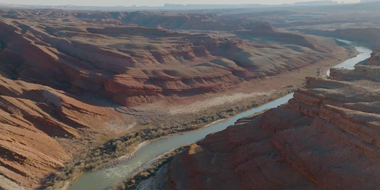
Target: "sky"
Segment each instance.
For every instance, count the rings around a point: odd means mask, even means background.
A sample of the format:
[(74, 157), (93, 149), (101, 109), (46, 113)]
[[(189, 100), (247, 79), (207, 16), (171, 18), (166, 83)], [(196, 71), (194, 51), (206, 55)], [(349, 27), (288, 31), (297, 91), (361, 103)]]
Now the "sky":
[[(228, 0), (137, 0), (139, 1), (133, 0), (52, 0), (11, 0), (13, 1), (5, 0), (0, 0), (0, 3), (15, 4), (38, 5), (75, 5), (98, 6), (129, 6), (133, 5), (142, 6), (161, 6), (166, 3), (175, 4), (285, 4), (297, 2), (314, 1), (312, 0), (232, 0), (234, 1)], [(340, 2), (344, 1), (346, 3), (353, 3), (361, 1), (359, 0), (337, 0)]]

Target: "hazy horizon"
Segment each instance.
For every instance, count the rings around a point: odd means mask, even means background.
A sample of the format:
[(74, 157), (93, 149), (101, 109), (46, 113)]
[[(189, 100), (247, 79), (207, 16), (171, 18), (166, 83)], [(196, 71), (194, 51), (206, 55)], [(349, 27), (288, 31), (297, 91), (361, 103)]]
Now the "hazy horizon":
[[(56, 1), (52, 2), (51, 0), (35, 0), (32, 2), (29, 0), (14, 0), (10, 3), (9, 1), (0, 0), (0, 3), (7, 4), (13, 4), (36, 5), (65, 5), (88, 6), (130, 6), (134, 5), (139, 6), (163, 6), (164, 4), (236, 4), (266, 4), (270, 5), (277, 4), (291, 4), (297, 2), (311, 2), (317, 0), (257, 0), (253, 1), (249, 0), (237, 0), (233, 1), (233, 3), (229, 0), (184, 0), (180, 1), (172, 0), (141, 0), (137, 3), (134, 1), (111, 0), (106, 1), (102, 0), (74, 0)], [(344, 2), (345, 3), (356, 3), (361, 1), (359, 0), (345, 0), (341, 1), (335, 1), (340, 3)]]

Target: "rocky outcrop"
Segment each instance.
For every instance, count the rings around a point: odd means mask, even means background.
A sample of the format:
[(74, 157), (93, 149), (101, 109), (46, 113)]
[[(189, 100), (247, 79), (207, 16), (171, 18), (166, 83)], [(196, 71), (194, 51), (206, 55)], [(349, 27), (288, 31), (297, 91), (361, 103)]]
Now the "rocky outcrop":
[[(357, 66), (355, 70), (332, 69), (330, 78), (326, 79), (318, 78), (307, 78), (306, 87), (295, 92), (294, 97), (286, 104), (248, 118), (241, 119), (234, 125), (221, 132), (209, 135), (198, 143), (191, 145), (189, 150), (176, 156), (170, 164), (167, 189), (303, 189), (376, 189), (379, 185), (379, 175), (380, 125), (379, 104), (380, 100), (378, 66)], [(370, 60), (375, 59), (375, 52)]]

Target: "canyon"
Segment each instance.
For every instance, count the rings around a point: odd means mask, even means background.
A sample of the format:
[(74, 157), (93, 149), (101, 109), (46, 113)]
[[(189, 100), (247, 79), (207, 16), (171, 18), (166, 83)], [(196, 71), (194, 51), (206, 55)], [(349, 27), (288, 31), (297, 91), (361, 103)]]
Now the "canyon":
[[(102, 27), (83, 24), (79, 27), (71, 24), (67, 26), (55, 26), (47, 21), (42, 25), (33, 26), (35, 21), (5, 20), (0, 24), (3, 30), (1, 31), (2, 43), (12, 55), (19, 58), (5, 71), (11, 78), (19, 78), (26, 81), (41, 84), (76, 94), (94, 94), (107, 98), (120, 105), (127, 106), (133, 106), (156, 101), (165, 96), (196, 94), (223, 91), (251, 79), (259, 79), (298, 69), (325, 60), (334, 59), (334, 54), (342, 52), (344, 48), (337, 46), (334, 40), (315, 36), (273, 32), (273, 36), (280, 34), (286, 36), (282, 39), (294, 38), (293, 44), (303, 47), (298, 49), (290, 45), (282, 46), (278, 44), (260, 44), (244, 41), (238, 38), (229, 38), (208, 34), (193, 34), (183, 33), (167, 30), (133, 26), (115, 27)], [(5, 55), (5, 59), (10, 59)]]
[[(12, 182), (29, 189), (39, 188), (51, 174), (68, 167), (68, 162), (80, 161), (79, 157), (86, 155), (90, 147), (95, 148), (112, 139), (144, 129), (157, 130), (156, 125), (166, 126), (159, 129), (165, 131), (179, 131), (173, 128), (200, 118), (193, 113), (185, 115), (182, 108), (173, 110), (159, 110), (163, 105), (170, 108), (171, 104), (179, 105), (187, 101), (202, 100), (206, 101), (212, 97), (218, 97), (234, 90), (243, 89), (279, 75), (294, 72), (304, 68), (314, 72), (338, 60), (356, 54), (354, 50), (349, 47), (338, 46), (335, 40), (311, 35), (293, 34), (301, 40), (299, 44), (257, 43), (239, 38), (211, 34), (180, 32), (162, 28), (171, 28), (162, 23), (160, 27), (152, 28), (127, 24), (121, 26), (106, 19), (93, 20), (86, 17), (80, 12), (41, 10), (2, 10), (0, 23), (1, 99), (1, 110), (0, 167), (1, 175)], [(242, 96), (246, 99), (259, 98), (264, 99), (272, 89), (268, 87), (263, 91), (259, 91), (252, 95)], [(89, 17), (97, 18), (103, 12), (87, 13)], [(288, 82), (280, 85), (286, 91), (286, 86), (298, 84), (293, 82)], [(225, 105), (223, 99), (215, 105)], [(265, 23), (257, 23), (257, 30)], [(224, 26), (219, 26), (229, 31), (229, 26)], [(100, 162), (106, 162), (107, 158), (102, 158)], [(91, 167), (98, 167), (93, 162)], [(59, 18), (60, 25), (55, 24)], [(165, 16), (172, 19), (173, 15)]]
[(168, 167), (166, 189), (295, 189), (376, 189), (379, 184), (377, 163), (379, 146), (377, 142), (379, 137), (377, 133), (379, 126), (378, 92), (379, 86), (378, 68), (380, 63), (378, 50), (372, 54), (367, 65), (357, 65), (354, 70), (338, 69), (331, 69), (331, 76), (327, 78), (321, 78), (309, 77), (304, 88), (298, 89), (291, 100), (286, 104), (249, 117), (240, 119), (235, 125), (229, 127), (224, 131), (208, 135), (205, 139), (191, 145), (189, 149), (173, 158)]
[[(304, 14), (300, 10), (290, 7), (288, 11), (267, 9), (259, 10), (232, 10), (228, 13), (220, 10), (150, 12), (144, 11), (130, 12), (76, 11), (52, 9), (5, 9), (0, 10), (0, 189), (67, 189), (69, 185), (85, 173), (108, 167), (110, 163), (135, 151), (136, 146), (161, 137), (191, 130), (199, 129), (212, 122), (227, 118), (295, 91), (294, 98), (287, 104), (254, 116), (241, 119), (227, 130), (210, 135), (174, 157), (168, 166), (167, 189), (274, 189), (282, 187), (295, 188), (325, 188), (342, 189), (361, 186), (371, 188), (377, 185), (375, 176), (377, 110), (379, 51), (374, 51), (370, 59), (360, 64), (353, 70), (332, 69), (330, 78), (322, 78), (330, 67), (359, 53), (355, 48), (330, 37), (349, 39), (375, 49), (378, 45), (378, 29), (372, 12), (361, 15), (347, 27), (334, 25), (338, 22), (346, 22), (345, 18), (350, 12), (334, 17), (339, 13), (323, 11), (309, 17), (294, 18), (294, 14)], [(318, 26), (314, 16), (318, 14), (324, 15)], [(365, 23), (358, 25), (366, 18), (370, 20)], [(361, 180), (372, 180), (364, 184)], [(348, 169), (355, 172), (341, 172)]]

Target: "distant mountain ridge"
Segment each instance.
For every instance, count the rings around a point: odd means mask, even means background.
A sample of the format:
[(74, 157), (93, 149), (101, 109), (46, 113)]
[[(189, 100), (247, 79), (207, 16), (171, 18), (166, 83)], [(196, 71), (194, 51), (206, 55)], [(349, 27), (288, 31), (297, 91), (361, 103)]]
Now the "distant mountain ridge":
[(376, 2), (380, 2), (380, 0), (361, 0), (360, 3), (365, 3)]
[(0, 8), (11, 8), (34, 9), (52, 9), (75, 10), (96, 10), (111, 11), (134, 10), (188, 10), (211, 9), (235, 9), (254, 8), (275, 7), (298, 6), (319, 6), (334, 5), (338, 5), (337, 2), (326, 0), (328, 1), (321, 1), (301, 2), (297, 2), (293, 4), (279, 4), (275, 5), (257, 4), (166, 4), (162, 6), (135, 6), (137, 5), (129, 6), (87, 6), (65, 5), (26, 5), (18, 4), (0, 3)]

